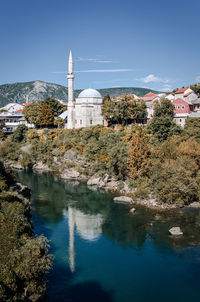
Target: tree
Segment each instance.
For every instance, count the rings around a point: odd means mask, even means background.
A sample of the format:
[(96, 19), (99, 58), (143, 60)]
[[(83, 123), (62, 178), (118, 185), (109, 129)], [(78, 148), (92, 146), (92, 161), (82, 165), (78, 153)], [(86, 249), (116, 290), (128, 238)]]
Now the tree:
[(145, 163), (148, 157), (148, 147), (145, 141), (145, 137), (143, 132), (142, 129), (138, 132), (133, 134), (132, 140), (130, 142), (130, 146), (127, 163), (128, 174), (131, 179), (134, 179), (138, 177), (140, 173), (140, 170)]
[(175, 135), (180, 135), (182, 131), (182, 129), (173, 121), (173, 117), (174, 107), (170, 100), (166, 99), (162, 99), (154, 105), (154, 112), (152, 120), (151, 119), (149, 123), (147, 129), (150, 133), (152, 133), (155, 138), (161, 142), (165, 140), (169, 137)]
[(44, 103), (48, 105), (48, 106), (51, 110), (52, 113), (54, 117), (58, 117), (65, 109), (66, 111), (66, 106), (62, 105), (58, 100), (52, 99), (49, 97), (45, 99)]
[(186, 138), (193, 138), (197, 140), (199, 143), (200, 141), (200, 118), (187, 118), (186, 121), (184, 129), (184, 131), (183, 133)]
[(65, 124), (63, 119), (59, 117), (58, 118), (54, 120), (54, 126), (56, 126), (58, 128), (63, 128)]
[(199, 98), (200, 96), (200, 83), (192, 85), (190, 87), (198, 96)]
[(23, 111), (23, 114), (26, 120), (30, 123), (36, 124), (34, 125), (37, 127), (48, 127), (53, 125), (54, 117), (52, 113), (51, 109), (45, 102), (39, 101), (38, 102), (30, 104), (30, 105), (25, 107)]
[(27, 130), (28, 132), (28, 127), (23, 124), (21, 126), (20, 124), (14, 132), (12, 136), (12, 141), (15, 142), (20, 142), (24, 140), (25, 140), (26, 134)]
[(120, 99), (113, 98), (111, 99), (108, 95), (105, 99), (104, 97), (104, 102), (102, 108), (102, 113), (105, 119), (111, 124), (119, 124), (126, 125), (131, 123), (136, 122), (137, 119), (144, 119), (147, 115), (145, 102), (142, 100), (135, 99), (134, 96), (130, 95), (125, 95), (118, 98)]

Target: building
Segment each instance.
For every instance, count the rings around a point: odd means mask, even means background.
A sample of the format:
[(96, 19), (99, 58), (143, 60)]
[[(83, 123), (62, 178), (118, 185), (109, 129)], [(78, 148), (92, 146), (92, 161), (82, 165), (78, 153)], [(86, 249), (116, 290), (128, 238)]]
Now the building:
[(67, 76), (68, 80), (68, 103), (67, 122), (66, 127), (69, 129), (75, 128), (88, 127), (96, 125), (104, 125), (104, 121), (103, 117), (101, 113), (101, 108), (103, 101), (101, 94), (97, 90), (89, 88), (84, 90), (79, 94), (78, 98), (74, 99), (74, 91), (73, 87), (74, 81), (73, 65), (72, 54), (70, 50), (68, 66), (68, 72)]
[(30, 128), (33, 128), (34, 126), (33, 124), (29, 124), (25, 119), (23, 115), (23, 109), (25, 108), (23, 107), (28, 105), (27, 103), (22, 105), (15, 103), (10, 103), (5, 106), (1, 108), (0, 109), (0, 122), (4, 124), (3, 131), (6, 133), (12, 133), (16, 130), (18, 126), (23, 124)]

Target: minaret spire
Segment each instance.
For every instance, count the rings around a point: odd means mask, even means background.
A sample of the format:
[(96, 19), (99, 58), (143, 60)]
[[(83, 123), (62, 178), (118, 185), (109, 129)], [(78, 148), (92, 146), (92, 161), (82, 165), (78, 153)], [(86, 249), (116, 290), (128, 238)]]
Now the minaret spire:
[(67, 76), (68, 80), (68, 117), (67, 128), (70, 129), (74, 128), (74, 94), (73, 83), (74, 79), (73, 68), (73, 64), (72, 53), (70, 49), (70, 51), (68, 63), (68, 72)]

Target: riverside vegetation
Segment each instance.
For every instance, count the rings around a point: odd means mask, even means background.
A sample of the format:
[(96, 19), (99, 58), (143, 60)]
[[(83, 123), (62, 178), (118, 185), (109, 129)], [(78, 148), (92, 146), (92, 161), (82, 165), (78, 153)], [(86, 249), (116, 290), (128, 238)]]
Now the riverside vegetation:
[(48, 243), (45, 237), (41, 236), (35, 238), (31, 221), (30, 209), (29, 192), (28, 188), (16, 183), (11, 173), (4, 168), (4, 165), (0, 161), (0, 253), (1, 257), (0, 264), (0, 301), (36, 301), (45, 293), (46, 283), (43, 278), (45, 272), (51, 268), (51, 255), (48, 254)]
[[(138, 118), (138, 112), (130, 118), (126, 116), (126, 120), (121, 119), (121, 124), (116, 124), (115, 117), (109, 119), (110, 127), (97, 126), (88, 128), (74, 129), (70, 130), (66, 129), (28, 129), (24, 126), (20, 126), (13, 135), (4, 140), (0, 146), (0, 157), (8, 165), (19, 165), (23, 168), (40, 168), (58, 173), (65, 178), (71, 178), (88, 179), (95, 175), (101, 178), (106, 188), (106, 182), (115, 183), (115, 189), (124, 191), (136, 200), (147, 200), (154, 199), (159, 205), (180, 206), (190, 205), (200, 201), (200, 174), (199, 170), (200, 164), (200, 119), (194, 119), (188, 118), (184, 130), (177, 126), (173, 121), (173, 105), (166, 98), (156, 104), (153, 117), (147, 126), (136, 125), (133, 120)], [(105, 115), (110, 109), (108, 103), (104, 102), (103, 111)], [(121, 108), (126, 112), (124, 108), (128, 105), (127, 101)], [(140, 103), (141, 110), (144, 115), (144, 106)], [(110, 104), (114, 106), (120, 105)], [(132, 124), (129, 124), (130, 119)]]

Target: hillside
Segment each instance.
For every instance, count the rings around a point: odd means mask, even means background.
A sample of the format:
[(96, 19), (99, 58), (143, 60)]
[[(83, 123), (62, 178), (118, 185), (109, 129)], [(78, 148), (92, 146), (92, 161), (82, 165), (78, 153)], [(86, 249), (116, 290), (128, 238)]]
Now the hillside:
[[(47, 97), (49, 97), (64, 101), (67, 101), (67, 97), (68, 93), (67, 91), (67, 87), (62, 86), (57, 84), (48, 83), (41, 81), (34, 81), (30, 82), (25, 82), (9, 84), (0, 85), (0, 107), (12, 102), (20, 103), (21, 104), (27, 102), (34, 102), (38, 100), (43, 100)], [(113, 88), (97, 89), (102, 95), (103, 97), (108, 94), (111, 96), (118, 96), (122, 95), (126, 93), (131, 94), (135, 94), (139, 96), (142, 96), (150, 91), (155, 92), (155, 91), (148, 89), (144, 88), (130, 87), (126, 87), (122, 88)], [(75, 90), (75, 97), (77, 97), (81, 90)]]

